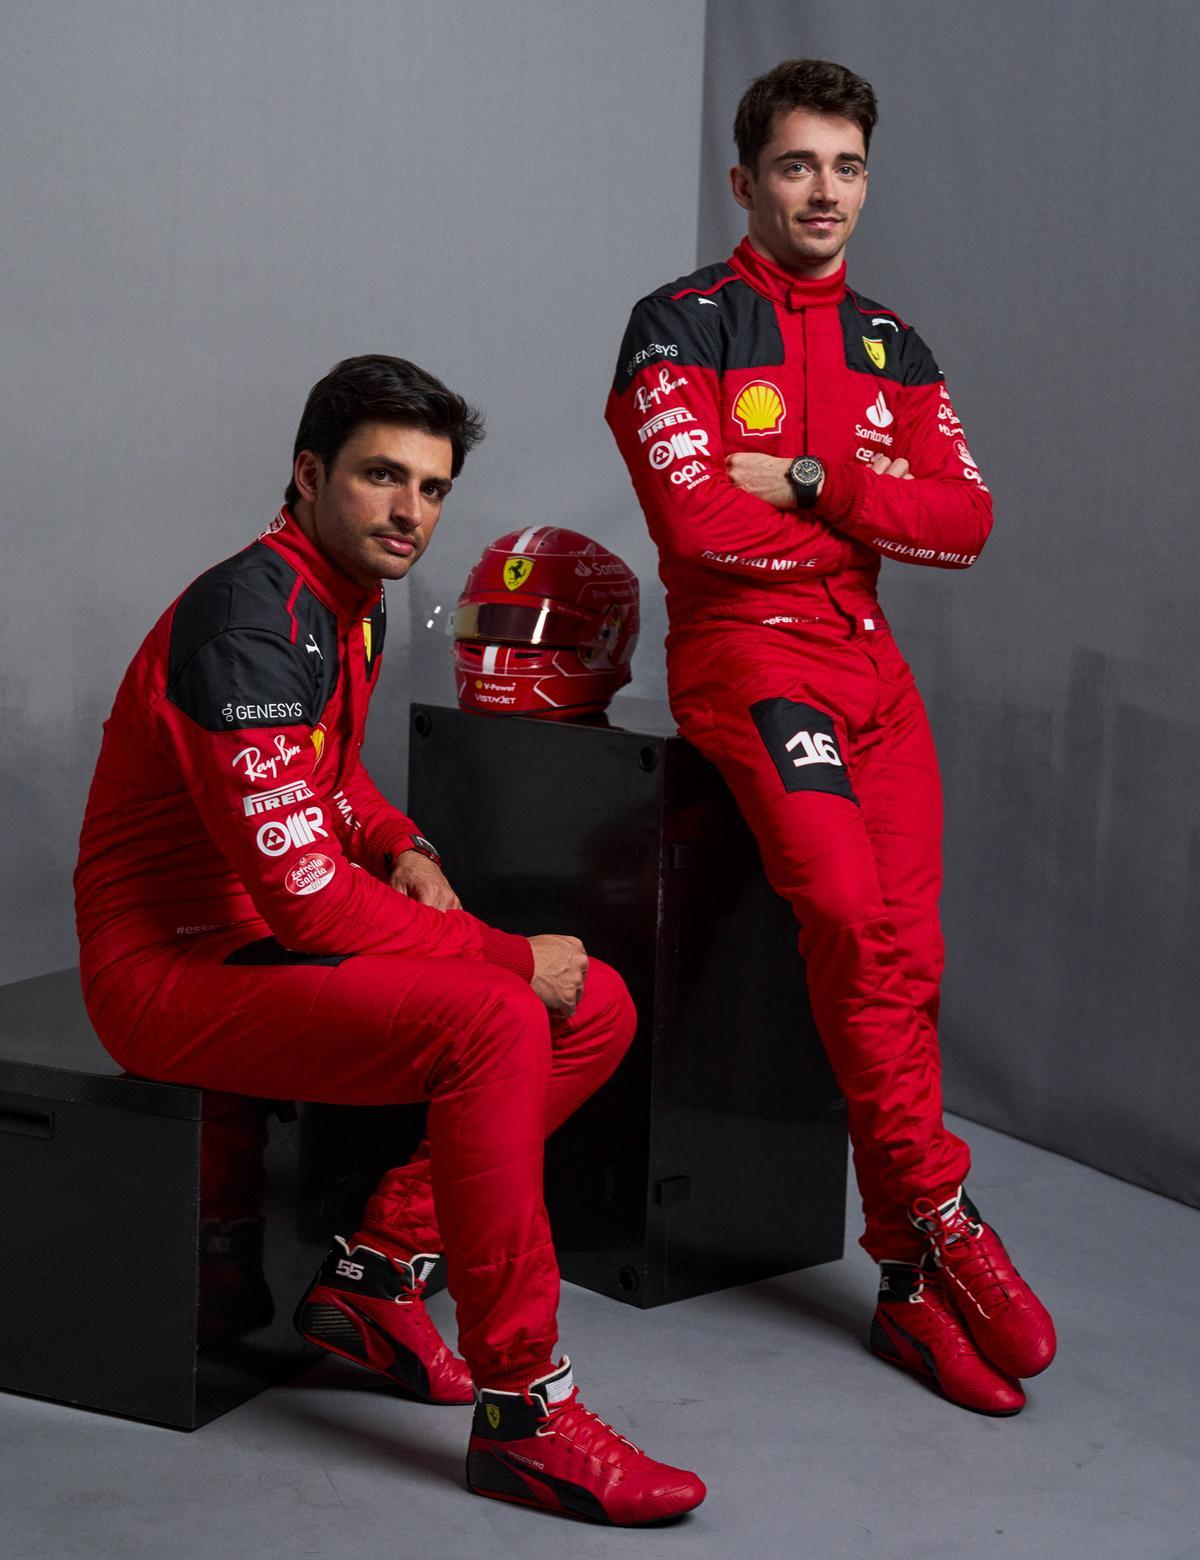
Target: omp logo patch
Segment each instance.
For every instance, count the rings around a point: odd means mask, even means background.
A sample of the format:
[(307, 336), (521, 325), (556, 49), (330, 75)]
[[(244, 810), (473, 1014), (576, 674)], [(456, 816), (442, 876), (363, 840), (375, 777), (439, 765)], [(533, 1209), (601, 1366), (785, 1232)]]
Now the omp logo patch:
[(504, 563), (502, 572), (505, 585), (511, 592), (520, 588), (528, 578), (534, 567), (535, 560), (518, 556), (512, 556)]
[(847, 774), (834, 721), (830, 715), (806, 703), (778, 697), (758, 701), (748, 709), (787, 792), (820, 791), (844, 797), (857, 805), (857, 800)]

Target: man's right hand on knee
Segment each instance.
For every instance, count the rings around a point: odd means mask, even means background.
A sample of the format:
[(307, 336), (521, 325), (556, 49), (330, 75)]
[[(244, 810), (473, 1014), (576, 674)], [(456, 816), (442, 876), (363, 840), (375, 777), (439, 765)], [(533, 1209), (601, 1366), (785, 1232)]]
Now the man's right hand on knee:
[(532, 989), (550, 1011), (572, 1015), (582, 994), (588, 965), (588, 956), (581, 941), (577, 937), (555, 934), (540, 934), (529, 938), (534, 957), (534, 971), (530, 982)]

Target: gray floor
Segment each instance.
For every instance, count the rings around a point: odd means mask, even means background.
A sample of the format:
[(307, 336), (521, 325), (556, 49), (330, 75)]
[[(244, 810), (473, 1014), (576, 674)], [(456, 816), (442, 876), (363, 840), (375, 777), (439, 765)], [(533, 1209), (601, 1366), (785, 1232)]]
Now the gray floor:
[[(1200, 1560), (1197, 1303), (1200, 1292), (1200, 1213), (973, 1125), (973, 1191), (1057, 1316), (1061, 1353), (1016, 1420), (989, 1420), (960, 1411), (866, 1354), (861, 1341), (873, 1291), (873, 1268), (852, 1243), (843, 1263), (642, 1314), (568, 1287), (561, 1327), (590, 1404), (654, 1454), (700, 1470), (711, 1490), (707, 1504), (675, 1527), (642, 1532), (599, 1529), (468, 1496), (460, 1484), (469, 1410), (400, 1404), (352, 1367), (327, 1363), (189, 1436), (16, 1397), (0, 1397), (0, 1553), (5, 1559), (288, 1560), (562, 1556), (800, 1557), (804, 1560), (915, 1560)], [(444, 1295), (433, 1303), (440, 1322), (449, 1319)]]

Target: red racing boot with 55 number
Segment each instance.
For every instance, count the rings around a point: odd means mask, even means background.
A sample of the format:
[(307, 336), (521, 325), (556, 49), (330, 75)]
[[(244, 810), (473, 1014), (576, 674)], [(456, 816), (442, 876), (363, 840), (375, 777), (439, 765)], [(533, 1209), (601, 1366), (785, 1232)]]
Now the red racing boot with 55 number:
[(881, 1261), (880, 1292), (870, 1331), (869, 1348), (880, 1358), (929, 1382), (950, 1402), (975, 1412), (996, 1416), (1010, 1416), (1019, 1412), (1027, 1400), (1018, 1383), (1002, 1374), (981, 1355), (956, 1310), (943, 1295), (941, 1276), (930, 1253), (918, 1265), (904, 1262)]
[(914, 1203), (910, 1218), (926, 1234), (942, 1275), (945, 1292), (953, 1302), (980, 1350), (992, 1364), (1013, 1377), (1030, 1378), (1050, 1366), (1056, 1351), (1056, 1334), (1050, 1314), (1015, 1268), (999, 1236), (983, 1219), (961, 1186), (954, 1196), (939, 1204), (925, 1198)]
[(424, 1282), (439, 1260), (433, 1255), (415, 1255), (408, 1261), (392, 1258), (373, 1248), (359, 1244), (352, 1247), (339, 1235), (297, 1309), (294, 1326), (304, 1338), (324, 1349), (384, 1375), (414, 1397), (436, 1404), (464, 1404), (473, 1401), (474, 1391), (468, 1367), (444, 1343), (423, 1303)]
[(643, 1525), (677, 1517), (702, 1503), (707, 1488), (696, 1475), (654, 1460), (580, 1404), (569, 1359), (521, 1391), (479, 1389), (467, 1458), (467, 1483), (473, 1493), (613, 1525)]

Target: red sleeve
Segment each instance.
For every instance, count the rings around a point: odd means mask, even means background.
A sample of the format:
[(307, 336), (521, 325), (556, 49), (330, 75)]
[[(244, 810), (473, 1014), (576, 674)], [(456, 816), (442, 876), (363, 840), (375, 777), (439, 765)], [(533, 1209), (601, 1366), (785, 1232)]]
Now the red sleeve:
[(761, 581), (766, 558), (776, 578), (789, 578), (805, 568), (831, 573), (851, 560), (851, 545), (820, 516), (783, 511), (738, 488), (726, 475), (719, 409), (720, 323), (686, 315), (680, 305), (666, 297), (651, 297), (635, 306), (622, 346), (616, 379), (605, 412), (655, 541), (664, 556)]
[[(526, 938), (499, 931), (463, 910), (441, 912), (398, 893), (352, 861), (335, 818), (338, 809), (304, 716), (311, 686), (294, 647), (280, 636), (256, 630), (230, 629), (211, 638), (191, 656), (150, 716), (151, 740), (172, 760), (213, 842), (240, 879), (258, 911), (282, 946), (299, 952), (376, 953), (485, 959), (530, 979), (534, 955)], [(388, 805), (371, 785), (377, 803), (364, 843), (369, 857), (393, 824), (377, 812)], [(270, 689), (270, 703), (261, 703), (263, 689)]]
[(417, 824), (387, 800), (375, 785), (360, 759), (350, 775), (333, 797), (343, 829), (343, 838), (350, 856), (378, 877), (386, 880), (390, 874), (395, 845), (407, 837), (422, 833)]
[[(913, 481), (878, 475), (864, 464), (831, 466), (814, 511), (842, 532), (883, 555), (907, 563), (947, 568), (967, 568), (978, 558), (992, 527), (992, 500), (967, 445), (961, 425), (939, 373), (933, 381), (906, 385), (898, 396), (894, 445), (887, 453), (908, 458)], [(932, 362), (918, 337), (917, 348)]]

